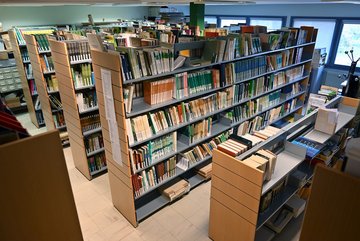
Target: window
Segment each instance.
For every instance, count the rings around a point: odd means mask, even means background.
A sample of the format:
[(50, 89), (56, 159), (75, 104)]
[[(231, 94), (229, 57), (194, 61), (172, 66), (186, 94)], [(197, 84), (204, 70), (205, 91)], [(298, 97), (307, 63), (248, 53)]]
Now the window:
[(331, 50), (331, 45), (333, 38), (335, 28), (336, 20), (334, 19), (307, 19), (295, 18), (293, 24), (294, 27), (307, 26), (313, 26), (318, 29), (318, 33), (315, 48), (326, 48), (326, 50), (327, 56), (325, 61), (327, 62), (328, 57)]
[(267, 31), (272, 31), (281, 29), (282, 25), (282, 19), (280, 18), (268, 18), (254, 17), (250, 17), (250, 25), (258, 25), (265, 26), (267, 27)]
[(352, 49), (355, 51), (353, 52), (355, 60), (360, 57), (360, 21), (355, 22), (346, 21), (348, 22), (344, 22), (342, 30), (340, 39), (336, 53), (335, 60), (335, 64), (338, 65), (343, 65), (348, 66), (352, 63), (351, 62), (345, 51), (348, 51)]
[(234, 18), (226, 17), (221, 17), (221, 28), (225, 27), (225, 26), (229, 27), (232, 23), (232, 25), (236, 25), (240, 23), (241, 24), (246, 24), (246, 18), (238, 18), (232, 17)]
[(205, 15), (204, 21), (205, 23), (210, 24), (217, 24), (217, 17), (206, 17)]

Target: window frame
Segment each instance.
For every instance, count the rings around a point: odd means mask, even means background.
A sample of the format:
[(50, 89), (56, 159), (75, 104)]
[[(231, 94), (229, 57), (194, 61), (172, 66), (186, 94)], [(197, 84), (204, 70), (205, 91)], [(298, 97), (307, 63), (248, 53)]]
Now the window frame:
[[(335, 26), (333, 35), (331, 43), (331, 49), (332, 51), (328, 53), (328, 60), (326, 64), (325, 62), (325, 67), (328, 68), (340, 70), (348, 70), (349, 66), (335, 64), (335, 60), (343, 28), (344, 24), (351, 22), (358, 21), (360, 26), (360, 18), (356, 17), (319, 17), (299, 16), (291, 16), (290, 21), (291, 28), (294, 24), (294, 20), (297, 19), (312, 20), (330, 19), (335, 20)], [(359, 64), (355, 71), (360, 73), (360, 66)]]
[(206, 14), (205, 17), (216, 17), (217, 19), (217, 27), (220, 27), (221, 25), (221, 18), (241, 18), (245, 18), (246, 20), (246, 24), (249, 25), (250, 23), (250, 18), (254, 18), (271, 19), (281, 19), (282, 23), (282, 27), (285, 27), (286, 25), (287, 20), (287, 16), (283, 16), (275, 15), (277, 16), (261, 15), (210, 15)]

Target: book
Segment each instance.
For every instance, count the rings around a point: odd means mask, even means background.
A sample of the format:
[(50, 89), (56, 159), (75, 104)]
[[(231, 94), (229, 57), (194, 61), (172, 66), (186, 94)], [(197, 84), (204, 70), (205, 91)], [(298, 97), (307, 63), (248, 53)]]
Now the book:
[(179, 198), (184, 195), (190, 191), (190, 183), (187, 181), (183, 179), (182, 179), (170, 186), (165, 188), (161, 188), (160, 191), (162, 194), (163, 195), (169, 199), (170, 201), (171, 202)]

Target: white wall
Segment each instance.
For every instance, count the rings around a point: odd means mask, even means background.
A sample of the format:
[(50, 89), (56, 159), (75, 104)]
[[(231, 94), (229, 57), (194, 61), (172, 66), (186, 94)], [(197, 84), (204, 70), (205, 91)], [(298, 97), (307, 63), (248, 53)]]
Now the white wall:
[(94, 21), (102, 21), (104, 17), (106, 22), (118, 19), (142, 19), (148, 15), (148, 7), (120, 6), (103, 7), (95, 6), (63, 6), (23, 7), (14, 7), (0, 6), (0, 21), (3, 25), (3, 29), (6, 30), (14, 26), (42, 25), (61, 24), (76, 24), (88, 21), (88, 14), (92, 14)]

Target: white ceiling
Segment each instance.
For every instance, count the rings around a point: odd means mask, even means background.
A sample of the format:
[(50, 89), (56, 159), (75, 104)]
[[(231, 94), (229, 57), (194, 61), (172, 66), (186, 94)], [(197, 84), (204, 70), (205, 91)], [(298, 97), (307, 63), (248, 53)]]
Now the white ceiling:
[(347, 1), (343, 0), (242, 0), (201, 0), (74, 0), (29, 0), (0, 0), (0, 5), (13, 6), (40, 6), (63, 5), (111, 5), (143, 5), (150, 6), (155, 5), (182, 4), (187, 4), (190, 2), (202, 2), (208, 4), (220, 5), (223, 4), (244, 4), (248, 5), (255, 4), (302, 4), (307, 3), (307, 4), (330, 3), (346, 3), (359, 4), (360, 0)]

